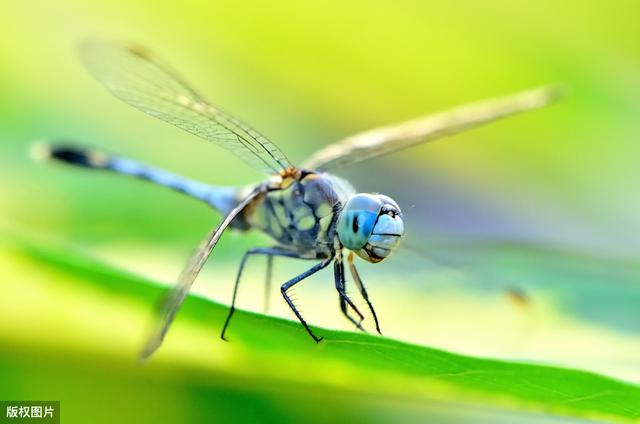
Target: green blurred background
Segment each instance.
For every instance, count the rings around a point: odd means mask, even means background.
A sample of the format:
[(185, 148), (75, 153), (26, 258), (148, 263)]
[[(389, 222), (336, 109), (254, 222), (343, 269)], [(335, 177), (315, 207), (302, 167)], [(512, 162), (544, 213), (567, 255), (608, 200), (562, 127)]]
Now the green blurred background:
[[(33, 140), (64, 137), (134, 158), (217, 185), (243, 185), (263, 178), (227, 152), (146, 116), (109, 96), (83, 69), (76, 55), (77, 44), (89, 37), (138, 42), (155, 50), (208, 98), (262, 131), (296, 163), (326, 144), (350, 134), (468, 102), (554, 82), (565, 83), (568, 95), (561, 103), (444, 140), (352, 166), (339, 172), (362, 191), (378, 191), (392, 196), (406, 211), (408, 238), (395, 256), (381, 264), (360, 266), (387, 336), (470, 354), (549, 363), (588, 369), (640, 382), (640, 267), (637, 262), (640, 239), (638, 182), (640, 178), (640, 119), (640, 7), (636, 1), (589, 2), (540, 0), (536, 2), (489, 1), (299, 2), (149, 1), (26, 1), (5, 3), (0, 24), (0, 229), (72, 248), (163, 283), (173, 282), (190, 250), (220, 218), (204, 206), (176, 194), (135, 181), (33, 162), (27, 154)], [(228, 234), (194, 289), (224, 303), (229, 301), (232, 280), (243, 250), (268, 242), (257, 234)], [(299, 288), (298, 299), (313, 324), (349, 330), (340, 316), (329, 272)], [(248, 271), (240, 307), (261, 310), (263, 263), (256, 260)], [(2, 285), (18, 284), (29, 269), (3, 256)], [(306, 265), (285, 260), (276, 264), (276, 279), (283, 280)], [(291, 317), (280, 298), (272, 294), (272, 314)], [(28, 321), (27, 307), (13, 309), (12, 319)]]

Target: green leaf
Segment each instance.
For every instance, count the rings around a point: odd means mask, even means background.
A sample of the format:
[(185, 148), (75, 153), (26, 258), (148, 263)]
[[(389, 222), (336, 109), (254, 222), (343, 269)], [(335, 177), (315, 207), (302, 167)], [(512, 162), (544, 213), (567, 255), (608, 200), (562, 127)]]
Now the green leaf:
[(0, 300), (0, 336), (4, 344), (0, 352), (0, 399), (59, 399), (64, 422), (133, 422), (146, 421), (187, 422), (191, 420), (282, 421), (387, 421), (401, 417), (405, 420), (500, 422), (549, 420), (551, 416), (627, 421), (640, 420), (640, 387), (584, 371), (470, 357), (365, 334), (316, 329), (326, 339), (316, 346), (298, 323), (238, 310), (229, 329), (230, 344), (217, 337), (228, 307), (192, 295), (186, 301), (159, 352), (146, 363), (138, 363), (137, 354), (146, 333), (153, 304), (163, 290), (157, 283), (115, 268), (67, 248), (12, 238), (0, 253), (0, 276), (3, 282)]

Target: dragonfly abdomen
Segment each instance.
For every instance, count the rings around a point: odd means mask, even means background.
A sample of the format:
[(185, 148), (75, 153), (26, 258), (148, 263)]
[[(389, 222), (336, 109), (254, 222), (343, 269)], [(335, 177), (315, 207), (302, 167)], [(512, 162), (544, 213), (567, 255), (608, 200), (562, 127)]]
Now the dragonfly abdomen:
[(185, 194), (190, 197), (203, 201), (217, 210), (224, 215), (228, 214), (238, 203), (237, 189), (230, 187), (219, 187), (188, 179), (164, 170), (146, 165), (138, 161), (118, 156), (109, 155), (105, 153), (66, 144), (56, 144), (50, 145), (38, 146), (37, 154), (46, 158), (53, 159), (71, 165), (86, 168), (110, 171), (131, 176), (157, 184)]

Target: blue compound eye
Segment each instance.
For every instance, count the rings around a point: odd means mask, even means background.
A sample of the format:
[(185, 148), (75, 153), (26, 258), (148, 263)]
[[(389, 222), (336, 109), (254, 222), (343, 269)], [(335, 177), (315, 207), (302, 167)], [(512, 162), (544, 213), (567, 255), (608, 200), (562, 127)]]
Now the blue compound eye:
[(375, 195), (361, 193), (354, 196), (347, 202), (340, 215), (337, 230), (340, 241), (345, 247), (351, 250), (357, 250), (364, 247), (372, 233), (383, 204)]

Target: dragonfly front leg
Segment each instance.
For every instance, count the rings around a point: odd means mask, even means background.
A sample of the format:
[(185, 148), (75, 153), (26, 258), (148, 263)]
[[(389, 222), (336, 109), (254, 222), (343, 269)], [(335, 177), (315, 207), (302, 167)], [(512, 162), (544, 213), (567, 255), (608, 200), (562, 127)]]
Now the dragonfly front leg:
[(310, 276), (329, 265), (333, 258), (328, 258), (301, 274), (288, 281), (281, 286), (281, 292), (285, 300), (306, 330), (316, 343), (320, 342), (324, 338), (315, 336), (304, 319), (291, 300), (287, 293), (290, 288), (304, 279)]
[(339, 301), (341, 311), (346, 318), (359, 330), (366, 333), (367, 331), (363, 328), (361, 324), (362, 320), (360, 320), (360, 322), (357, 321), (348, 313), (347, 302), (341, 297), (340, 296)]
[[(267, 290), (269, 290), (271, 275), (273, 256), (297, 257), (299, 256), (295, 253), (276, 248), (253, 248), (245, 252), (240, 264), (235, 282), (230, 308), (221, 333), (221, 338), (226, 341), (229, 341), (225, 336), (226, 331), (235, 310), (235, 306), (238, 289), (243, 270), (249, 257), (249, 256), (258, 254), (267, 255), (268, 259), (267, 266)], [(265, 299), (267, 299), (267, 294), (265, 294)]]
[(366, 302), (370, 310), (374, 320), (377, 332), (382, 335), (379, 325), (378, 319), (375, 311), (372, 304), (369, 299), (366, 290), (353, 261), (354, 257), (353, 252), (351, 252), (348, 257), (350, 271), (354, 280), (360, 291), (362, 296)]
[[(364, 318), (363, 314), (358, 309), (350, 298), (349, 298), (346, 293), (344, 271), (344, 267), (342, 259), (342, 253), (338, 253), (335, 258), (334, 267), (335, 287), (339, 294), (341, 311), (356, 327), (362, 331), (366, 331), (362, 328), (361, 323)], [(360, 319), (360, 322), (355, 321), (348, 313), (347, 309), (347, 305), (351, 307)]]

